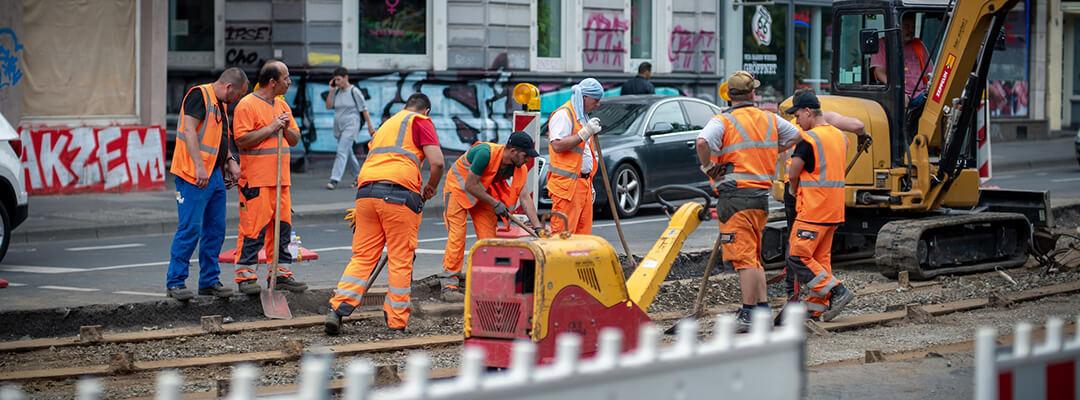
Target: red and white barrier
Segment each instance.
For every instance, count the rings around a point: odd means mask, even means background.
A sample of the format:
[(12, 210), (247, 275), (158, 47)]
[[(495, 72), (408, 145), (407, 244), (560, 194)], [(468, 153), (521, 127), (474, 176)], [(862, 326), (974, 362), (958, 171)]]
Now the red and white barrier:
[(989, 107), (986, 107), (988, 101), (985, 92), (983, 98), (979, 104), (977, 114), (977, 149), (976, 160), (981, 184), (991, 179), (992, 175), (991, 152), (991, 145), (989, 128), (990, 114)]
[[(513, 117), (513, 127), (512, 131), (522, 131), (530, 135), (534, 142), (539, 146), (540, 140), (540, 112), (515, 111)], [(530, 163), (527, 183), (526, 188), (532, 194), (532, 198), (534, 209), (538, 204), (538, 174), (540, 168), (536, 168), (534, 163)]]
[(1063, 338), (1064, 322), (1056, 317), (1047, 321), (1045, 339), (1041, 345), (1034, 345), (1031, 338), (1032, 324), (1022, 323), (1015, 326), (1013, 348), (998, 350), (996, 343), (996, 330), (992, 328), (981, 328), (978, 332), (976, 342), (975, 366), (976, 400), (1049, 399), (1080, 399), (1080, 390), (1076, 387), (1080, 379), (1080, 371), (1077, 367), (1080, 360), (1080, 334), (1068, 341)]
[(80, 192), (123, 192), (137, 190), (154, 190), (164, 188), (167, 171), (165, 165), (165, 131), (158, 126), (115, 126), (100, 128), (87, 127), (69, 128), (37, 128), (20, 130), (21, 159), (25, 185), (28, 192), (34, 194), (75, 193)]

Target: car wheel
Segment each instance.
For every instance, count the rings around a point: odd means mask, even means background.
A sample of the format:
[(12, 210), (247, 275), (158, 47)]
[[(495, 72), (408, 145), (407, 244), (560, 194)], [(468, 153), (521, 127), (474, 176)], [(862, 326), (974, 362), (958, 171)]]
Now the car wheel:
[(619, 166), (615, 171), (612, 178), (613, 182), (612, 189), (615, 193), (615, 205), (620, 217), (627, 218), (634, 216), (638, 211), (641, 204), (643, 189), (643, 183), (639, 173), (632, 165), (624, 163)]
[(0, 226), (0, 242), (0, 261), (2, 261), (6, 254), (11, 240), (11, 231), (12, 227), (9, 212), (3, 202), (0, 202), (0, 223), (3, 226)]

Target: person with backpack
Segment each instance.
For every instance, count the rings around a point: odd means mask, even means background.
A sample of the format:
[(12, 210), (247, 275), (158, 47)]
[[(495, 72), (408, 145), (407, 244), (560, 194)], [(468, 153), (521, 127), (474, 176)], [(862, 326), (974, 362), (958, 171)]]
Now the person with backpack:
[[(329, 190), (335, 189), (346, 169), (351, 166), (355, 168), (358, 174), (361, 166), (353, 150), (354, 142), (365, 146), (371, 139), (375, 132), (362, 92), (349, 82), (348, 71), (345, 67), (339, 67), (334, 70), (329, 92), (325, 100), (327, 109), (335, 110), (334, 125), (334, 135), (338, 142), (336, 154), (329, 181), (325, 187)], [(367, 124), (367, 134), (361, 134), (362, 122)]]

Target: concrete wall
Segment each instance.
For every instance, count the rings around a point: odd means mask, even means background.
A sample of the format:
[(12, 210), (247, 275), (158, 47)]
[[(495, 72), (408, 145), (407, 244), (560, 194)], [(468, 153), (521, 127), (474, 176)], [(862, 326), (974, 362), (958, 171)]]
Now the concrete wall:
[(674, 72), (684, 72), (708, 74), (716, 73), (719, 69), (717, 56), (719, 16), (717, 1), (672, 0), (673, 14), (672, 28), (670, 35), (668, 56)]
[(24, 66), (19, 62), (22, 53), (20, 49), (21, 43), (18, 36), (22, 33), (22, 0), (0, 0), (0, 112), (11, 125), (17, 126), (21, 118), (22, 98), (22, 87), (26, 84), (22, 77), (22, 70)]
[(140, 48), (138, 57), (139, 61), (140, 79), (138, 83), (139, 101), (136, 105), (141, 125), (165, 125), (167, 67), (168, 33), (168, 3), (154, 0), (139, 0), (141, 12), (139, 24), (141, 30), (136, 33), (139, 37)]
[(528, 70), (530, 57), (530, 24), (534, 19), (530, 13), (530, 0), (448, 0), (447, 5), (447, 69), (470, 70)]

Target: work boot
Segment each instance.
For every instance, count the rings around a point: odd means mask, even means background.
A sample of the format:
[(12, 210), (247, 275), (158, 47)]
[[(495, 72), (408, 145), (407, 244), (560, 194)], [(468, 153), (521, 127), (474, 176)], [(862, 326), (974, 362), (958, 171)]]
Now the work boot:
[(842, 311), (844, 307), (854, 299), (855, 295), (842, 284), (839, 284), (830, 291), (830, 306), (822, 315), (822, 319), (825, 323), (831, 321), (837, 317)]
[(304, 292), (308, 289), (308, 285), (305, 283), (297, 281), (292, 277), (285, 277), (277, 276), (274, 289), (277, 290), (285, 290), (296, 293)]
[(232, 296), (233, 292), (231, 289), (224, 287), (224, 285), (220, 283), (216, 283), (209, 287), (199, 289), (198, 294), (206, 296), (214, 296), (218, 298), (228, 298)]
[(463, 302), (465, 298), (464, 294), (460, 292), (457, 288), (453, 287), (443, 287), (440, 295), (440, 299), (445, 302), (451, 302), (456, 303)]
[(246, 295), (258, 295), (261, 291), (261, 287), (255, 279), (248, 280), (242, 281), (238, 283), (238, 290), (242, 293)]
[(735, 331), (736, 334), (740, 334), (749, 332), (752, 324), (752, 309), (740, 308), (737, 312), (736, 318)]
[(407, 332), (406, 328), (388, 328), (388, 333), (391, 338), (396, 338), (405, 336), (409, 332)]
[(168, 288), (167, 291), (167, 296), (173, 298), (177, 299), (179, 301), (186, 302), (194, 298), (194, 293), (189, 289), (184, 286), (176, 286), (178, 287)]
[(324, 323), (324, 330), (327, 335), (335, 336), (339, 334), (341, 329), (342, 323), (342, 318), (336, 311), (331, 308), (326, 316)]

